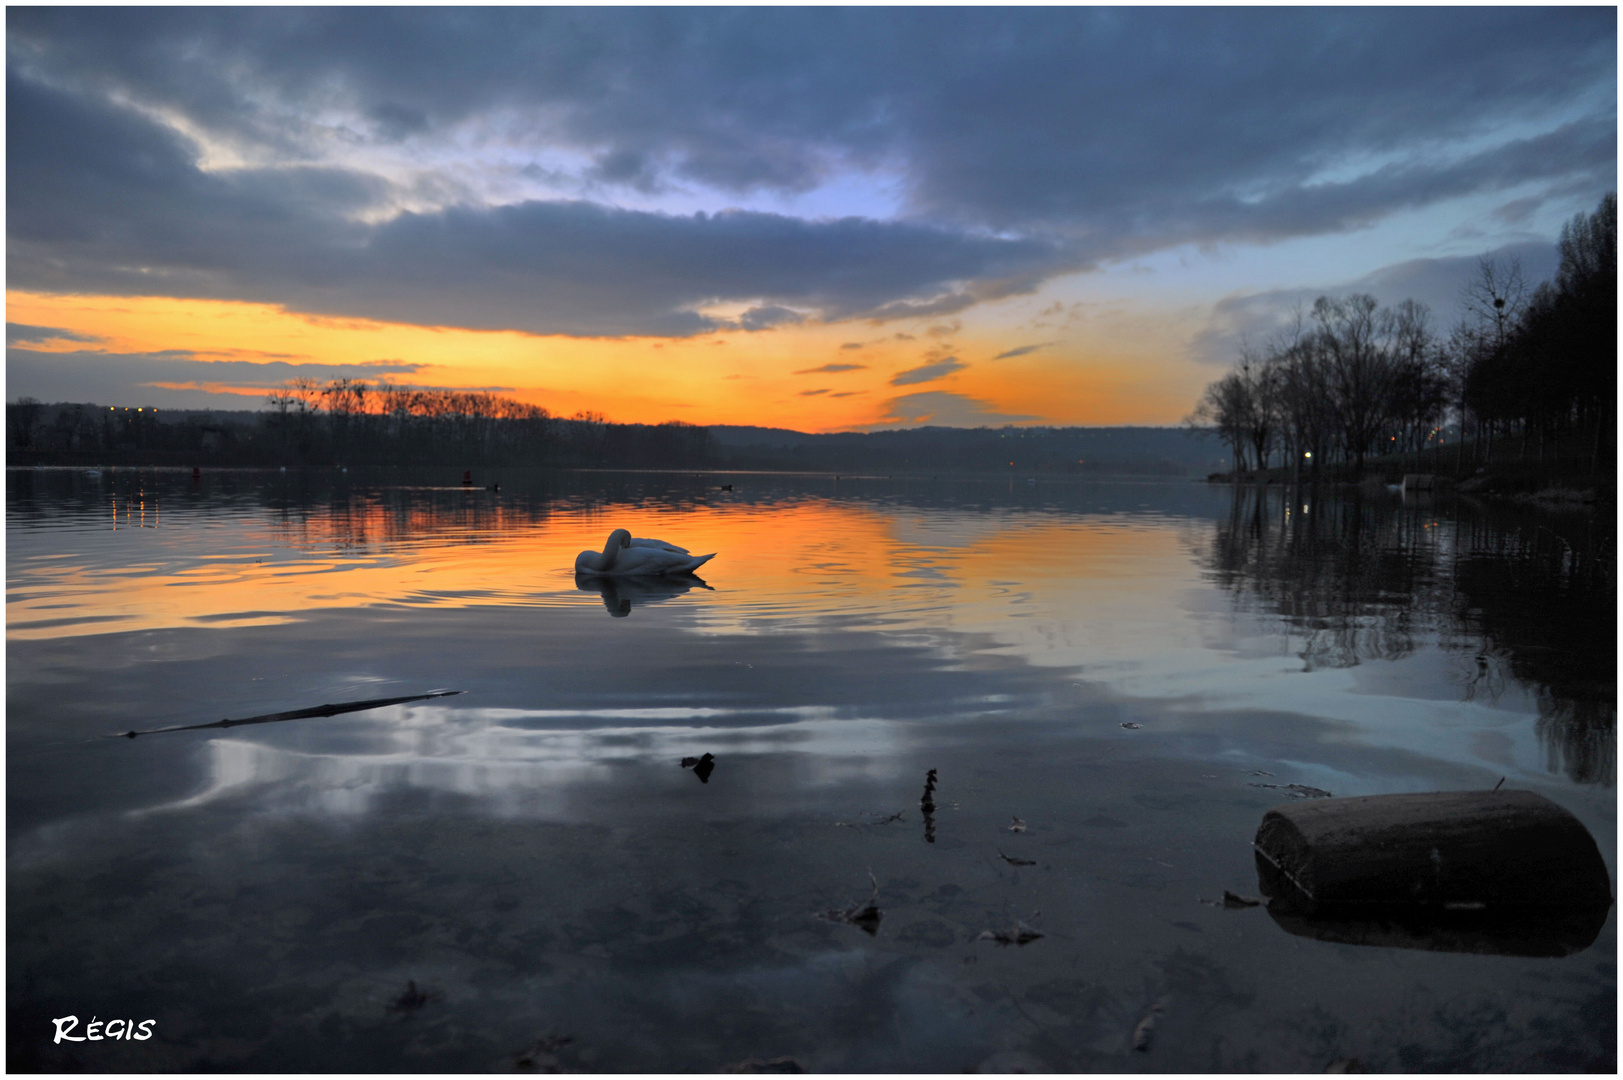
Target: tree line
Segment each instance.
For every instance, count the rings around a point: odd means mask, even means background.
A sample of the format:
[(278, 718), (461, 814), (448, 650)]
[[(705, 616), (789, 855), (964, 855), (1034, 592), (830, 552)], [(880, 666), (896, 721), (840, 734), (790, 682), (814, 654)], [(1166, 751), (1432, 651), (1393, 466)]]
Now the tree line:
[(1229, 448), (1235, 474), (1280, 465), (1317, 475), (1328, 465), (1347, 466), (1360, 475), (1369, 456), (1413, 453), (1418, 471), (1422, 452), (1430, 446), (1441, 468), (1444, 427), (1455, 428), (1454, 468), (1504, 458), (1511, 447), (1517, 459), (1582, 458), (1592, 474), (1615, 466), (1616, 318), (1616, 197), (1609, 193), (1593, 213), (1580, 213), (1564, 226), (1559, 243), (1560, 264), (1554, 279), (1528, 291), (1518, 262), (1484, 257), (1462, 294), (1460, 318), (1446, 337), (1434, 329), (1428, 308), (1412, 299), (1384, 308), (1368, 294), (1321, 298), (1263, 344), (1243, 343), (1233, 369), (1207, 387), (1189, 422), (1216, 435)]
[(714, 439), (706, 428), (678, 421), (652, 425), (610, 423), (601, 414), (582, 412), (566, 419), (553, 416), (547, 409), (490, 392), (402, 387), (350, 379), (293, 379), (268, 394), (266, 409), (255, 415), (152, 408), (118, 408), (68, 403), (45, 405), (28, 397), (8, 404), (8, 453), (14, 462), (270, 465), (517, 465), (697, 468), (713, 463)]

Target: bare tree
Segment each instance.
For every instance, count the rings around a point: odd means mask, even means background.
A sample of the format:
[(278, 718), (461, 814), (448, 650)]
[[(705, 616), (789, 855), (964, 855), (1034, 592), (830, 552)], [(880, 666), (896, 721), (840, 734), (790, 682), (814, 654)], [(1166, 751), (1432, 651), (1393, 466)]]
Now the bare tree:
[(1494, 348), (1502, 348), (1526, 305), (1529, 295), (1519, 258), (1513, 256), (1503, 260), (1493, 256), (1485, 255), (1479, 258), (1477, 273), (1464, 286), (1461, 296), (1461, 305), (1466, 318), (1484, 330), (1490, 328)]

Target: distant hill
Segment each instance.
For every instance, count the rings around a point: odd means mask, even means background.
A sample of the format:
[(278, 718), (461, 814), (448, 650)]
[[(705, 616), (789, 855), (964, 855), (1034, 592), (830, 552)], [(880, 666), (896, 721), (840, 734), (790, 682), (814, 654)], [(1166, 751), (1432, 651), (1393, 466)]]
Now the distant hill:
[(279, 414), (272, 410), (151, 409), (78, 403), (7, 403), (7, 464), (164, 464), (171, 465), (498, 464), (576, 467), (771, 470), (844, 473), (1117, 474), (1201, 477), (1229, 467), (1226, 451), (1214, 440), (1175, 427), (1084, 427), (922, 428), (861, 433), (814, 434), (788, 429), (738, 425), (616, 424), (594, 419), (457, 415), (403, 418), (377, 415)]
[(709, 426), (719, 460), (732, 467), (807, 470), (913, 472), (931, 471), (1109, 473), (1186, 476), (1202, 476), (1225, 467), (1225, 450), (1214, 441), (1181, 428), (1138, 426), (1106, 427), (1013, 427), (972, 429), (937, 427), (858, 433), (811, 434), (787, 429), (728, 425)]

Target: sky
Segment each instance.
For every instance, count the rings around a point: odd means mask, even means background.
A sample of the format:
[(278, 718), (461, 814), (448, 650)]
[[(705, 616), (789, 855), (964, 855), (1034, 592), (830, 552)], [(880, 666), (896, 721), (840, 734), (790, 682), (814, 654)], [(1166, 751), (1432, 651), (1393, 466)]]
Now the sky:
[(1483, 254), (1519, 258), (1534, 283), (1553, 273), (1560, 225), (1617, 187), (1616, 8), (69, 8), (7, 8), (7, 396), (180, 408), (261, 408), (267, 391), (296, 376), (491, 390), (570, 416), (584, 409), (617, 421), (752, 424), (825, 432), (945, 424), (1177, 424), (1239, 351), (1317, 295), (1371, 292), (1382, 302), (1425, 301), (1440, 332), (1458, 319), (1458, 294)]

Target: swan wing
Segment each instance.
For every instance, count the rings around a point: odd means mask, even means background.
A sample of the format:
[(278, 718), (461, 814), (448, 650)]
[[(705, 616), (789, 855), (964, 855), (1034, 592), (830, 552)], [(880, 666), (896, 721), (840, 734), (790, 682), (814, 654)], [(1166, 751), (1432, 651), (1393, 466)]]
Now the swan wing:
[(632, 538), (631, 547), (642, 547), (671, 550), (685, 555), (689, 553), (688, 549), (661, 540), (649, 538)]
[(608, 573), (613, 576), (654, 576), (667, 574), (691, 572), (714, 556), (710, 555), (695, 557), (681, 551), (671, 549), (633, 545), (623, 550)]

